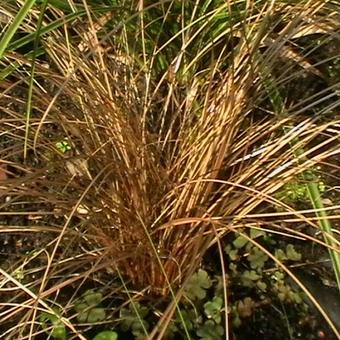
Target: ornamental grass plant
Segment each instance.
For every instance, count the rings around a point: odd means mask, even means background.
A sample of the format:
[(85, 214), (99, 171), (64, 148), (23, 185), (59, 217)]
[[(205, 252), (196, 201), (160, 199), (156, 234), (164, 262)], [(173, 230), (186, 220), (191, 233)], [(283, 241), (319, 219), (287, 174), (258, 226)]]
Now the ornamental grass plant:
[[(3, 30), (0, 51), (0, 224), (1, 255), (0, 284), (0, 331), (6, 339), (56, 338), (56, 323), (67, 330), (67, 339), (92, 339), (91, 327), (117, 329), (123, 308), (130, 305), (141, 326), (139, 338), (166, 339), (173, 320), (177, 317), (181, 328), (171, 332), (179, 338), (215, 339), (194, 331), (187, 324), (183, 300), (191, 300), (187, 288), (201, 268), (221, 274), (223, 305), (220, 311), (224, 335), (217, 339), (233, 335), (232, 309), (234, 305), (231, 262), (223, 249), (240, 236), (267, 257), (276, 269), (284, 272), (314, 302), (336, 337), (340, 335), (336, 322), (289, 265), (270, 248), (248, 233), (255, 230), (273, 235), (285, 244), (299, 242), (302, 255), (301, 266), (310, 261), (309, 254), (316, 247), (329, 261), (334, 282), (340, 287), (339, 230), (339, 161), (340, 7), (335, 1), (222, 1), (218, 0), (176, 1), (17, 1), (0, 3), (0, 23)], [(104, 319), (76, 319), (77, 301), (89, 290), (101, 290), (106, 312)], [(163, 301), (153, 316), (154, 324), (144, 325), (140, 305), (152, 310), (155, 300)], [(56, 317), (47, 319), (52, 325), (45, 326), (40, 316), (45, 314)]]

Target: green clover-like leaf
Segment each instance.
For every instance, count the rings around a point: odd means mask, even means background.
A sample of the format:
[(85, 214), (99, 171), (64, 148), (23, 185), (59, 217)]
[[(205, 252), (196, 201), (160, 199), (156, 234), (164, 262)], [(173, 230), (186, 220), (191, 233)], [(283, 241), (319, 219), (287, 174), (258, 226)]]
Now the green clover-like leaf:
[[(50, 314), (50, 313), (45, 312), (41, 314), (40, 319), (41, 324), (43, 329), (44, 329), (55, 339), (62, 340), (66, 340), (67, 336), (66, 328), (65, 326), (57, 315)], [(50, 324), (52, 324), (52, 330), (49, 330)]]
[[(148, 324), (144, 319), (147, 315), (149, 311), (147, 307), (141, 306), (138, 302), (134, 302), (134, 304), (130, 303), (128, 308), (122, 308), (120, 311), (120, 317), (122, 321), (120, 325), (123, 331), (131, 330), (135, 336), (139, 335), (140, 333), (144, 334), (143, 325), (146, 330), (148, 328)], [(143, 324), (140, 323), (143, 322)]]
[(233, 241), (233, 244), (235, 248), (240, 249), (244, 247), (248, 242), (248, 241), (244, 236), (240, 235)]
[(285, 278), (285, 276), (284, 272), (278, 270), (276, 271), (275, 271), (273, 275), (271, 277), (274, 281), (278, 282), (282, 282)]
[(88, 304), (84, 303), (81, 299), (80, 301), (76, 302), (74, 307), (77, 313), (77, 318), (78, 322), (83, 323), (87, 322), (87, 320), (90, 308), (89, 308)]
[(100, 292), (96, 292), (92, 290), (88, 290), (84, 293), (83, 298), (84, 302), (89, 306), (95, 306), (101, 303), (101, 302), (103, 298), (102, 294)]
[(88, 306), (87, 304), (82, 302), (75, 303), (75, 307), (74, 305), (75, 310), (79, 313), (86, 311), (87, 308), (88, 310)]
[(197, 299), (201, 300), (205, 298), (206, 294), (206, 289), (210, 288), (212, 284), (208, 274), (205, 270), (200, 269), (197, 273), (194, 273), (188, 282), (186, 287), (185, 288), (186, 295), (191, 299), (193, 300), (197, 298)]
[(284, 284), (283, 282), (279, 281), (273, 286), (274, 291), (276, 291), (278, 297), (281, 301), (290, 302), (290, 296), (291, 288)]
[(266, 234), (266, 232), (260, 229), (251, 228), (250, 231), (250, 238), (253, 239), (259, 238), (259, 237), (267, 235)]
[(118, 336), (118, 334), (116, 332), (112, 331), (102, 331), (95, 336), (94, 340), (117, 340)]
[(236, 276), (238, 273), (237, 265), (236, 264), (231, 262), (229, 265), (230, 273), (233, 275), (231, 276)]
[(66, 334), (67, 336), (65, 325), (60, 322), (56, 324), (55, 324), (51, 333), (51, 336), (56, 339), (61, 340), (66, 340), (67, 338)]
[(265, 282), (261, 281), (257, 281), (256, 285), (261, 291), (265, 292), (267, 289), (267, 284)]
[[(178, 317), (180, 316), (178, 315), (176, 320), (181, 328), (184, 329), (184, 327), (189, 331), (193, 330), (195, 322), (197, 317), (195, 311), (191, 309), (183, 309), (182, 311), (181, 309), (181, 314), (182, 318)], [(183, 324), (184, 322), (184, 326)]]
[(121, 321), (120, 325), (123, 331), (127, 331), (131, 329), (133, 324), (136, 322), (138, 322), (138, 318), (136, 314), (129, 308), (122, 308), (120, 311), (120, 317), (122, 321)]
[(104, 321), (106, 317), (106, 312), (104, 308), (102, 308), (96, 307), (98, 308), (93, 308), (89, 310), (87, 318), (87, 322), (92, 323), (101, 322), (99, 321)]
[(247, 270), (242, 273), (241, 278), (242, 284), (246, 287), (250, 287), (250, 288), (255, 286), (255, 281), (259, 280), (261, 277), (260, 275), (256, 273), (257, 272), (253, 270), (249, 271), (248, 272)]
[(83, 323), (87, 322), (89, 313), (88, 309), (87, 311), (84, 311), (78, 312), (77, 317), (78, 322)]
[(82, 323), (85, 322), (94, 323), (105, 320), (106, 316), (105, 308), (98, 307), (103, 298), (102, 294), (93, 290), (87, 290), (77, 302), (76, 302), (74, 307), (78, 314), (77, 316), (77, 320)]
[(286, 250), (287, 258), (292, 261), (300, 261), (302, 256), (301, 255), (301, 254), (297, 252), (292, 244), (288, 244), (286, 248)]
[(196, 334), (203, 340), (219, 340), (223, 338), (224, 330), (222, 326), (220, 325), (216, 325), (216, 323), (215, 322), (211, 320), (207, 320), (204, 324), (197, 329)]
[(230, 260), (233, 261), (237, 260), (239, 256), (238, 253), (239, 249), (234, 249), (231, 244), (228, 244), (224, 249), (225, 253), (229, 256)]
[(213, 301), (208, 301), (208, 302), (204, 304), (204, 312), (206, 316), (210, 319), (214, 320), (217, 324), (220, 324), (221, 322), (221, 310), (223, 305), (223, 301), (221, 297), (216, 296), (211, 300)]
[(67, 153), (66, 152), (71, 150), (71, 147), (68, 141), (66, 140), (68, 139), (63, 139), (65, 140), (56, 143), (55, 145), (58, 150), (63, 153)]
[(282, 249), (276, 249), (275, 252), (275, 257), (280, 261), (288, 260), (287, 259), (287, 257), (285, 253)]
[(247, 297), (242, 300), (241, 300), (236, 303), (238, 315), (242, 317), (248, 317), (252, 315), (253, 311), (255, 308), (255, 302), (249, 297)]
[(254, 269), (261, 269), (263, 268), (265, 263), (268, 259), (268, 256), (261, 250), (256, 247), (253, 247), (250, 253), (247, 258), (250, 263), (251, 268)]
[(147, 321), (145, 320), (138, 320), (138, 322), (133, 323), (132, 326), (131, 331), (133, 335), (134, 335), (136, 340), (145, 340), (147, 339), (144, 330), (147, 330), (149, 327), (149, 325)]

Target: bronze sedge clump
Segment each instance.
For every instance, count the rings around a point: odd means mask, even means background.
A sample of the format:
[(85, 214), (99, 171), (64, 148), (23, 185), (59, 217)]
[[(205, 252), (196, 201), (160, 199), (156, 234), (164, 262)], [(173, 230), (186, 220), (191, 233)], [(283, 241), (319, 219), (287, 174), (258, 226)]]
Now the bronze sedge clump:
[[(46, 40), (44, 46), (53, 65), (47, 70), (41, 65), (36, 69), (42, 80), (43, 91), (37, 87), (33, 97), (34, 113), (29, 121), (26, 137), (20, 134), (23, 120), (16, 115), (14, 121), (6, 122), (7, 126), (16, 125), (16, 132), (34, 156), (44, 161), (40, 171), (28, 169), (21, 181), (25, 183), (25, 193), (54, 204), (54, 213), (65, 217), (64, 223), (60, 225), (60, 236), (52, 252), (51, 261), (57, 261), (58, 255), (57, 249), (63, 245), (63, 239), (77, 227), (83, 242), (97, 250), (96, 262), (101, 256), (110, 271), (118, 271), (137, 288), (149, 288), (155, 294), (169, 295), (170, 285), (178, 288), (199, 264), (206, 250), (222, 236), (238, 227), (241, 220), (264, 202), (278, 203), (270, 196), (295, 174), (327, 157), (330, 152), (320, 153), (304, 165), (296, 165), (289, 143), (299, 134), (303, 134), (299, 147), (308, 144), (328, 126), (315, 126), (312, 119), (306, 119), (296, 132), (283, 136), (283, 126), (295, 123), (293, 117), (283, 117), (272, 111), (260, 121), (254, 118), (255, 112), (264, 102), (268, 103), (268, 85), (271, 81), (270, 70), (281, 57), (280, 47), (286, 38), (312, 26), (302, 18), (284, 23), (281, 33), (271, 31), (269, 25), (274, 9), (266, 4), (260, 12), (251, 7), (247, 13), (249, 30), (243, 31), (241, 23), (232, 30), (226, 27), (224, 35), (235, 35), (235, 47), (221, 51), (219, 57), (203, 69), (196, 69), (201, 57), (200, 53), (190, 62), (183, 60), (182, 51), (171, 61), (166, 71), (155, 80), (151, 78), (147, 63), (142, 66), (125, 52), (101, 46), (95, 35), (80, 35), (82, 41), (76, 45), (67, 44), (60, 31), (55, 41)], [(318, 7), (301, 8), (306, 17), (315, 15)], [(290, 162), (297, 167), (288, 166), (286, 173), (278, 171), (275, 177), (273, 171)], [(280, 9), (288, 16), (293, 16), (294, 10), (289, 6)], [(69, 145), (69, 150), (60, 151), (57, 146), (61, 141)], [(261, 146), (265, 146), (259, 157), (249, 156)], [(335, 138), (329, 137), (330, 146)]]
[[(107, 253), (113, 260), (112, 265), (132, 281), (136, 287), (150, 287), (154, 291), (168, 292), (168, 281), (176, 285), (180, 284), (186, 272), (197, 265), (213, 237), (209, 216), (214, 216), (226, 203), (216, 200), (217, 195), (221, 197), (221, 188), (226, 185), (214, 182), (220, 178), (222, 168), (226, 169), (226, 154), (232, 154), (232, 149), (246, 111), (246, 95), (253, 78), (243, 65), (232, 75), (226, 73), (221, 80), (220, 84), (207, 99), (209, 103), (199, 119), (190, 126), (188, 122), (175, 122), (164, 131), (170, 136), (162, 137), (149, 131), (149, 124), (140, 109), (124, 103), (121, 97), (108, 94), (99, 89), (92, 77), (87, 89), (83, 90), (81, 82), (71, 86), (81, 91), (81, 99), (84, 103), (81, 112), (67, 113), (68, 120), (81, 123), (72, 125), (73, 130), (78, 124), (79, 136), (75, 137), (67, 123), (63, 123), (73, 149), (81, 149), (81, 156), (86, 155), (88, 167), (86, 176), (90, 177), (86, 192), (79, 200), (79, 204), (89, 210), (88, 220), (86, 224), (87, 232), (107, 249)], [(230, 214), (235, 214), (239, 206), (231, 206)], [(78, 175), (69, 183), (69, 188), (78, 181)], [(247, 62), (247, 56), (241, 56), (241, 63)], [(129, 255), (123, 260), (118, 259), (123, 253)], [(171, 223), (181, 219), (181, 223)], [(243, 203), (239, 197), (239, 204)]]
[[(35, 103), (46, 110), (41, 119), (31, 118), (28, 146), (48, 162), (45, 174), (40, 171), (38, 179), (25, 185), (39, 190), (44, 189), (38, 195), (49, 201), (53, 195), (57, 211), (83, 219), (83, 232), (93, 240), (106, 249), (105, 254), (112, 259), (112, 266), (132, 281), (136, 287), (150, 287), (154, 291), (168, 292), (167, 281), (178, 285), (188, 269), (198, 264), (212, 237), (208, 209), (211, 204), (218, 206), (215, 197), (220, 185), (212, 183), (219, 177), (221, 168), (225, 163), (225, 155), (230, 148), (240, 126), (240, 115), (244, 113), (245, 95), (251, 79), (244, 68), (233, 79), (226, 73), (207, 100), (208, 104), (200, 117), (191, 118), (190, 108), (177, 107), (178, 113), (168, 112), (162, 114), (176, 117), (164, 127), (164, 136), (156, 133), (141, 102), (139, 95), (144, 89), (134, 84), (134, 79), (124, 81), (124, 89), (120, 88), (123, 81), (121, 75), (117, 75), (117, 63), (108, 61), (105, 65), (110, 87), (106, 87), (105, 79), (94, 74), (91, 59), (79, 59), (80, 67), (66, 83), (53, 72), (40, 69), (42, 76), (49, 79), (44, 84), (51, 97), (36, 98)], [(71, 148), (68, 153), (58, 155), (55, 144), (65, 137)], [(63, 93), (53, 97), (53, 91), (61, 88)], [(64, 52), (59, 47), (52, 50), (55, 54)], [(183, 221), (175, 226), (171, 222), (179, 219)], [(72, 222), (65, 230), (72, 229)], [(54, 140), (47, 141), (49, 134)]]

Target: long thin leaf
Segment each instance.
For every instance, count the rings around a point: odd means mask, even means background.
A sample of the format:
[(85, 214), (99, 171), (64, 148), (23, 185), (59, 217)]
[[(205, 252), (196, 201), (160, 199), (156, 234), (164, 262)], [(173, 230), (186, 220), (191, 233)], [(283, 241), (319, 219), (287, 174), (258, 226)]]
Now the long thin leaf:
[(44, 2), (41, 7), (40, 13), (37, 25), (37, 33), (35, 36), (33, 54), (31, 70), (30, 77), (28, 93), (26, 112), (26, 117), (24, 147), (24, 161), (27, 157), (28, 143), (28, 138), (30, 127), (30, 120), (32, 108), (32, 99), (34, 83), (35, 71), (36, 54), (38, 51), (38, 47), (40, 32), (42, 25), (44, 15), (48, 4), (48, 0), (44, 0)]
[[(322, 197), (317, 183), (317, 179), (312, 170), (307, 170), (302, 173), (302, 175), (306, 183), (306, 186), (311, 203), (316, 210), (316, 215), (319, 219), (318, 223), (322, 232), (325, 242), (329, 247), (328, 249), (339, 291), (340, 293), (340, 253), (338, 252), (336, 242), (335, 243), (331, 224), (322, 202)], [(274, 108), (278, 115), (287, 115), (286, 109), (281, 96), (271, 77), (271, 76), (269, 71), (265, 78), (264, 83), (270, 100)], [(298, 163), (302, 164), (307, 161), (307, 157), (304, 156), (304, 149), (295, 147), (299, 142), (299, 138), (297, 137), (290, 142), (290, 146)], [(289, 128), (285, 128), (284, 131), (285, 134), (289, 132)]]
[(31, 8), (37, 0), (26, 0), (26, 1), (15, 17), (13, 21), (9, 27), (4, 34), (0, 42), (0, 59), (1, 59), (12, 38), (18, 29), (20, 25), (27, 15)]
[[(319, 225), (322, 232), (325, 241), (329, 246), (329, 253), (332, 263), (338, 287), (340, 293), (340, 253), (336, 250), (338, 245), (334, 242), (334, 238), (331, 224), (329, 220), (322, 201), (322, 197), (317, 183), (318, 180), (315, 174), (311, 171), (306, 171), (302, 173), (302, 175), (305, 181), (310, 201), (316, 210), (316, 214), (319, 219)], [(305, 162), (307, 160), (306, 157), (301, 156), (304, 152), (304, 150), (300, 148), (301, 149), (295, 150), (295, 155), (297, 159), (301, 162)], [(291, 142), (293, 143), (298, 142), (298, 140)]]

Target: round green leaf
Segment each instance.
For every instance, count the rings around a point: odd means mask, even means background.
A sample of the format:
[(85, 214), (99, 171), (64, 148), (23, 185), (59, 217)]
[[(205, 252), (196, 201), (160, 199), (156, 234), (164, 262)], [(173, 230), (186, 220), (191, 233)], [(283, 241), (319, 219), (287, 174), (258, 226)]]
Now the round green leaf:
[(118, 334), (116, 332), (112, 331), (102, 331), (95, 336), (94, 340), (116, 340), (118, 338)]
[(51, 333), (51, 336), (56, 339), (61, 340), (66, 340), (66, 329), (64, 324), (60, 322), (56, 323), (58, 324), (55, 324)]
[(94, 323), (105, 320), (106, 316), (106, 313), (104, 308), (94, 308), (90, 310), (88, 314), (87, 321), (90, 323)]
[(79, 314), (77, 316), (77, 320), (82, 323), (85, 322), (87, 322), (89, 312), (87, 311), (81, 311), (83, 312), (79, 312)]
[(234, 247), (238, 249), (243, 248), (248, 242), (248, 241), (244, 236), (240, 235), (233, 241), (233, 243)]
[(99, 304), (102, 300), (103, 298), (102, 294), (98, 292), (94, 292), (90, 290), (88, 290), (84, 295), (84, 300), (88, 305), (89, 306), (95, 306)]
[(223, 305), (223, 301), (221, 297), (215, 296), (212, 300), (205, 303), (204, 306), (204, 312), (208, 318), (214, 320), (218, 325), (221, 321), (221, 310)]
[(88, 308), (88, 305), (85, 303), (76, 303), (74, 307), (77, 312), (80, 313), (84, 311)]

